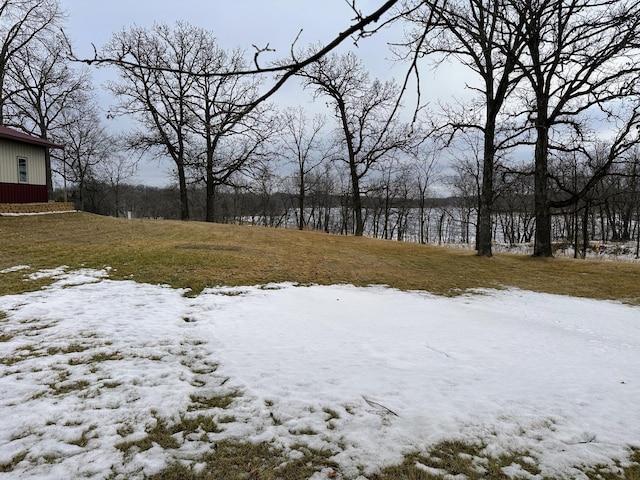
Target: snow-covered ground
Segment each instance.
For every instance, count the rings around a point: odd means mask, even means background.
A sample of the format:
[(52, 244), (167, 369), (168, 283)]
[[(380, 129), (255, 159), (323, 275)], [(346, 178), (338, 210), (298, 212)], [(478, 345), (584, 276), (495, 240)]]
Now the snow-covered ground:
[[(165, 466), (209, 447), (200, 436), (175, 436), (181, 447), (164, 450), (159, 444), (124, 461), (118, 442), (140, 439), (157, 418), (175, 420), (189, 412), (195, 400), (236, 391), (240, 394), (227, 409), (211, 407), (206, 412), (218, 420), (228, 417), (221, 433), (208, 433), (210, 443), (226, 437), (271, 441), (285, 449), (296, 442), (333, 450), (342, 475), (356, 477), (360, 465), (368, 471), (401, 461), (404, 453), (426, 448), (444, 439), (482, 440), (493, 454), (508, 450), (528, 450), (546, 475), (575, 477), (574, 465), (604, 463), (628, 457), (630, 445), (640, 447), (640, 308), (621, 304), (512, 290), (479, 292), (451, 299), (418, 292), (402, 292), (384, 287), (270, 285), (259, 287), (209, 289), (192, 298), (167, 287), (107, 279), (108, 271), (67, 271), (62, 268), (45, 272), (31, 272), (32, 278), (54, 276), (54, 284), (34, 293), (0, 296), (0, 371), (0, 465), (16, 463), (12, 471), (0, 474), (0, 478), (105, 478), (115, 471), (121, 479), (156, 473)], [(21, 271), (29, 275), (26, 265), (2, 271)]]

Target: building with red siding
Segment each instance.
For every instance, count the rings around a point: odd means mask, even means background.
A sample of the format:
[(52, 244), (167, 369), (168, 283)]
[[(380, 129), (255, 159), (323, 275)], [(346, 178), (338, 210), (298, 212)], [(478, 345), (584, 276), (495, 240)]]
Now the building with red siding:
[(50, 179), (50, 169), (47, 163), (47, 149), (64, 147), (43, 139), (29, 135), (7, 127), (0, 126), (0, 203), (30, 203), (49, 202), (47, 183)]

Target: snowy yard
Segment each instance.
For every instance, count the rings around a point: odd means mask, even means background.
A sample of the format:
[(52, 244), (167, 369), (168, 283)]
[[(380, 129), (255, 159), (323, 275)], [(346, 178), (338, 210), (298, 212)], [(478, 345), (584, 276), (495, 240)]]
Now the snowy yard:
[[(573, 466), (628, 458), (630, 446), (640, 447), (640, 307), (515, 290), (479, 292), (454, 298), (377, 287), (269, 285), (265, 287), (215, 288), (193, 297), (168, 287), (109, 280), (106, 271), (66, 271), (32, 272), (32, 276), (53, 275), (56, 283), (39, 291), (0, 297), (0, 464), (5, 466), (0, 478), (143, 478), (179, 460), (191, 459), (224, 438), (271, 442), (285, 450), (296, 443), (333, 451), (341, 478), (351, 478), (403, 460), (403, 456), (449, 438), (484, 443), (489, 452), (527, 451), (542, 470), (542, 475), (575, 477)], [(175, 445), (125, 450), (117, 445), (140, 440), (160, 421), (176, 422), (194, 415), (209, 415), (220, 428), (174, 433)], [(514, 464), (513, 473), (528, 476)], [(318, 480), (335, 474), (317, 473)]]

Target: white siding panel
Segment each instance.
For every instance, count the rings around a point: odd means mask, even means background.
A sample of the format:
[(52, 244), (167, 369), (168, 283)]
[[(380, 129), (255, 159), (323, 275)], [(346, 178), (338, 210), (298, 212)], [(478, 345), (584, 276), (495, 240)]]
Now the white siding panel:
[(28, 180), (28, 184), (39, 185), (46, 185), (45, 152), (45, 148), (2, 139), (0, 139), (0, 182), (9, 183), (18, 183), (18, 174), (17, 157), (27, 158)]

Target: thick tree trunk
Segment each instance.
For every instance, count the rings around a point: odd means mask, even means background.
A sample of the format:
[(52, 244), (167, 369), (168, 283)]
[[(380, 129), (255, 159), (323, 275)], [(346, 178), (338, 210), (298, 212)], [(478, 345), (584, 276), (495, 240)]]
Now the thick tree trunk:
[(304, 176), (302, 170), (299, 175), (301, 175), (300, 180), (298, 201), (299, 217), (299, 222), (298, 226), (299, 230), (304, 230), (305, 226), (305, 219), (304, 215), (305, 203), (305, 189)]
[(493, 179), (495, 151), (494, 141), (495, 133), (495, 120), (492, 120), (490, 114), (486, 126), (484, 140), (483, 166), (481, 191), (479, 197), (478, 229), (476, 243), (478, 256), (492, 257), (492, 222), (494, 191)]
[(636, 224), (638, 225), (636, 235), (637, 235), (636, 240), (636, 247), (635, 256), (636, 258), (640, 258), (640, 206), (638, 206), (636, 212)]
[(214, 179), (212, 162), (208, 161), (206, 171), (206, 216), (205, 218), (206, 222), (215, 222), (215, 207), (214, 203), (215, 199), (215, 179)]
[(215, 194), (214, 161), (214, 152), (216, 151), (219, 137), (213, 135), (213, 132), (211, 127), (213, 120), (210, 113), (211, 107), (208, 101), (205, 109), (206, 157), (205, 175), (206, 191), (205, 206), (206, 210), (205, 217), (205, 222), (215, 222), (214, 205)]
[[(7, 66), (8, 60), (5, 53), (0, 61), (0, 125), (4, 125), (5, 121), (4, 114), (4, 110), (5, 110), (4, 106), (5, 96), (4, 98), (5, 90), (5, 74)], [(4, 4), (7, 5), (7, 3)]]
[[(535, 151), (534, 186), (534, 210), (536, 222), (534, 251), (533, 256), (540, 257), (553, 257), (551, 238), (552, 238), (551, 225), (551, 215), (548, 194), (548, 131), (546, 127), (546, 119), (539, 118), (536, 128), (537, 136)], [(538, 114), (547, 110), (538, 109)]]
[(206, 188), (206, 209), (205, 222), (215, 222), (215, 186), (211, 183), (208, 182)]
[(426, 225), (425, 216), (425, 202), (424, 195), (421, 195), (419, 209), (419, 235), (421, 244), (425, 244), (425, 223)]
[(352, 187), (353, 191), (352, 198), (352, 205), (354, 213), (355, 219), (355, 236), (363, 236), (364, 227), (362, 213), (362, 203), (360, 190), (359, 185), (359, 178), (357, 174), (356, 169), (355, 163), (350, 162), (351, 172)]
[(345, 104), (342, 98), (336, 98), (346, 142), (347, 148), (349, 169), (350, 173), (352, 189), (352, 204), (355, 220), (355, 230), (354, 234), (362, 237), (364, 228), (362, 213), (362, 207), (361, 194), (359, 186), (359, 181), (360, 177), (358, 173), (355, 153), (352, 141), (352, 134), (349, 127), (347, 114)]
[(588, 246), (589, 238), (588, 224), (589, 212), (589, 201), (585, 205), (582, 224), (582, 259), (586, 259), (587, 250)]
[(189, 211), (188, 196), (184, 166), (183, 162), (178, 162), (177, 166), (179, 181), (180, 200), (181, 206), (181, 220), (189, 220)]

